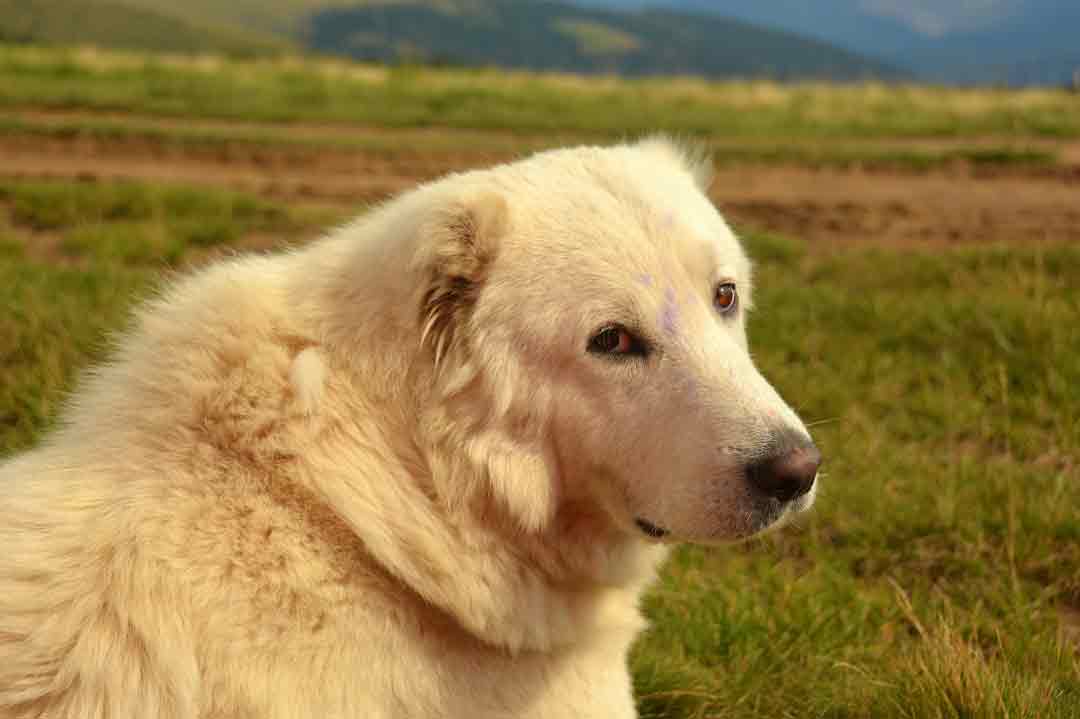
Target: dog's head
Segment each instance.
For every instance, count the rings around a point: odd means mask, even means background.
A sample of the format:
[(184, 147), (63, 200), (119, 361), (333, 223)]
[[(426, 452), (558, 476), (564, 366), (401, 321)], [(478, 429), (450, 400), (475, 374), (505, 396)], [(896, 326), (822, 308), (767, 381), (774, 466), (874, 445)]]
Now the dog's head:
[(743, 539), (811, 506), (820, 456), (801, 421), (753, 366), (744, 329), (753, 298), (750, 263), (734, 235), (704, 194), (706, 165), (667, 141), (651, 140), (634, 145), (554, 151), (485, 172), (453, 178), (423, 225), (416, 265), (425, 275), (421, 294), (417, 296), (426, 359), (436, 365), (422, 429), (440, 449), (431, 466), (438, 490), (452, 505), (467, 504), (479, 489), (502, 504), (527, 531), (543, 528), (563, 505), (600, 509), (615, 525), (643, 538), (708, 542)]

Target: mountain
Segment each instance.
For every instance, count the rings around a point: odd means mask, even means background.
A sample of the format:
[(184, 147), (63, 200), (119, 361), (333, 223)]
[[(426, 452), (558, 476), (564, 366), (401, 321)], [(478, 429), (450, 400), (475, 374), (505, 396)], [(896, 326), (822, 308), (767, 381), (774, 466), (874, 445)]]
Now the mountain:
[(177, 52), (221, 52), (234, 55), (261, 55), (298, 47), (383, 61), (420, 60), (554, 70), (621, 72), (630, 74), (683, 73), (725, 77), (823, 78), (840, 80), (907, 77), (943, 83), (1064, 85), (1080, 67), (1080, 0), (969, 0), (947, 3), (931, 0), (559, 0), (143, 0), (0, 0), (0, 41), (83, 44)]
[(1080, 69), (1080, 4), (1072, 0), (1037, 0), (1026, 3), (1023, 12), (972, 30), (953, 31), (942, 37), (921, 37), (892, 56), (926, 77), (944, 82), (1059, 85), (1068, 84), (1074, 71)]
[(1080, 4), (1075, 0), (980, 0), (976, 2), (940, 2), (928, 0), (772, 0), (579, 0), (584, 6), (633, 11), (648, 7), (707, 12), (813, 37), (915, 72), (922, 79), (950, 83), (1065, 84), (1080, 64)]
[(875, 0), (609, 0), (577, 0), (584, 6), (626, 11), (638, 11), (644, 8), (661, 8), (681, 11), (698, 12), (727, 17), (820, 39), (857, 52), (882, 57), (920, 37), (915, 30), (886, 13), (876, 13), (862, 10)]
[(252, 56), (280, 52), (287, 44), (277, 39), (259, 37), (241, 32), (189, 22), (170, 15), (124, 4), (115, 0), (0, 0), (0, 42), (31, 43), (50, 45), (95, 45), (125, 49), (186, 53), (216, 52), (236, 56)]
[[(630, 74), (692, 74), (720, 77), (810, 78), (836, 80), (901, 77), (903, 73), (885, 63), (781, 30), (764, 29), (745, 22), (666, 9), (632, 12), (582, 8), (565, 0), (297, 0), (0, 0), (0, 26), (12, 12), (52, 18), (45, 25), (58, 25), (66, 15), (72, 29), (52, 34), (79, 42), (144, 46), (159, 42), (169, 50), (188, 43), (191, 27), (207, 28), (208, 41), (224, 34), (255, 38), (275, 38), (320, 52), (388, 62), (413, 61), (579, 72), (616, 72)], [(96, 20), (86, 7), (115, 19), (103, 24), (117, 32), (79, 35), (79, 24)], [(178, 24), (174, 33), (158, 28), (164, 20)]]
[[(292, 38), (302, 35), (307, 19), (311, 14), (328, 8), (378, 4), (380, 0), (180, 0), (112, 0), (153, 11), (171, 15), (192, 22), (272, 34)], [(427, 0), (428, 4), (445, 4), (455, 0)], [(401, 0), (381, 0), (392, 3)]]
[(632, 13), (585, 9), (569, 4), (536, 0), (446, 0), (437, 3), (399, 2), (320, 10), (312, 15), (306, 39), (311, 47), (325, 52), (343, 52), (360, 59), (384, 61), (419, 60), (559, 71), (612, 72), (634, 75), (661, 74), (698, 74), (708, 76), (846, 80), (901, 77), (902, 73), (884, 63), (786, 32), (761, 28), (741, 21), (667, 10), (646, 10)]

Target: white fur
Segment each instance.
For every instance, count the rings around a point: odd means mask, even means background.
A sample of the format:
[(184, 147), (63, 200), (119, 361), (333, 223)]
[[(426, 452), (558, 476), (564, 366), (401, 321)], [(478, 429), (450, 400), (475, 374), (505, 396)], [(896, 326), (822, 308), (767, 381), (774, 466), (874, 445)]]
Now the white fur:
[(290, 381), (299, 404), (309, 415), (317, 412), (323, 394), (326, 375), (325, 365), (317, 349), (312, 346), (299, 352), (293, 361), (290, 371)]
[[(667, 550), (634, 527), (640, 513), (671, 529), (671, 540), (720, 541), (750, 535), (778, 517), (757, 516), (735, 465), (765, 443), (770, 426), (803, 427), (755, 370), (746, 351), (744, 318), (718, 318), (709, 298), (718, 279), (737, 280), (745, 307), (750, 301), (749, 264), (728, 228), (702, 194), (703, 166), (663, 140), (638, 145), (565, 150), (423, 186), (303, 251), (220, 263), (174, 285), (139, 311), (135, 328), (118, 341), (113, 359), (82, 383), (59, 429), (38, 448), (0, 464), (0, 716), (4, 719), (504, 717), (634, 717), (626, 651), (644, 624), (636, 604)], [(636, 325), (658, 345), (649, 360), (615, 361), (586, 352), (590, 335), (611, 320)]]

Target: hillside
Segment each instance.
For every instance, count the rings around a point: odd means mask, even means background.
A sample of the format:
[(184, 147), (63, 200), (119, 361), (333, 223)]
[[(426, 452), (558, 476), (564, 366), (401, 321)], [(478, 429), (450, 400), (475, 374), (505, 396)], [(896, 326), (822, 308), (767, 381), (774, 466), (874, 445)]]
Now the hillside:
[(1076, 39), (1080, 18), (1080, 4), (1073, 0), (989, 0), (979, 3), (935, 3), (928, 0), (876, 0), (872, 3), (855, 0), (768, 0), (726, 0), (722, 4), (711, 0), (575, 0), (582, 5), (630, 12), (648, 6), (679, 10), (709, 12), (810, 37), (908, 69), (927, 81), (968, 84), (1063, 85), (1070, 81), (1073, 71), (1080, 68), (1080, 44)]
[(385, 61), (417, 60), (546, 70), (592, 72), (617, 72), (632, 75), (665, 74), (701, 74), (706, 76), (849, 80), (871, 77), (898, 78), (901, 73), (885, 65), (820, 42), (727, 19), (667, 11), (620, 13), (586, 9), (563, 3), (522, 0), (476, 0), (448, 9), (427, 4), (403, 3), (322, 10), (312, 15), (307, 43), (319, 51), (348, 54), (359, 59)]
[[(246, 29), (293, 38), (303, 35), (306, 25), (306, 18), (317, 11), (332, 7), (344, 7), (365, 4), (372, 0), (185, 0), (179, 3), (172, 0), (116, 0), (132, 6), (177, 17), (190, 22), (241, 29)], [(430, 0), (436, 4), (442, 0)]]
[(115, 0), (0, 0), (0, 41), (52, 45), (95, 45), (115, 48), (187, 53), (215, 52), (238, 56), (254, 56), (279, 51), (287, 45), (284, 41), (191, 22), (169, 15), (124, 4)]
[(166, 0), (121, 0), (138, 7), (205, 24), (270, 32), (295, 40), (317, 51), (380, 61), (428, 61), (547, 70), (622, 72), (629, 74), (695, 74), (730, 77), (818, 78), (848, 80), (869, 77), (895, 78), (902, 74), (888, 65), (830, 45), (785, 32), (767, 30), (742, 22), (671, 11), (619, 12), (583, 8), (574, 4), (536, 0), (232, 0), (190, 0), (182, 4)]
[[(897, 50), (919, 40), (921, 36), (913, 29), (893, 17), (882, 14), (875, 2), (862, 2), (858, 0), (770, 0), (725, 0), (721, 3), (714, 0), (574, 0), (580, 5), (620, 11), (635, 11), (648, 7), (717, 15), (820, 40), (851, 51), (877, 58), (892, 58)], [(888, 0), (876, 0), (882, 4)]]
[(1069, 82), (1074, 70), (1080, 69), (1080, 44), (1077, 40), (1077, 29), (1080, 25), (1080, 5), (1073, 0), (1028, 0), (1023, 13), (978, 30), (951, 33), (944, 37), (924, 38), (892, 54), (896, 58), (913, 67), (925, 77), (938, 81), (970, 83), (989, 83), (1018, 85), (1035, 84), (1063, 85)]

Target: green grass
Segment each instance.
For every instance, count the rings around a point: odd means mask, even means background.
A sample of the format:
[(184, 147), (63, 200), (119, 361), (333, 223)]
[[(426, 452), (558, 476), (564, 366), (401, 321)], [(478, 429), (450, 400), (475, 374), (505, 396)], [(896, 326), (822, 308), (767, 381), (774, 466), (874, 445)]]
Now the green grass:
[[(748, 231), (747, 241), (758, 262), (759, 297), (750, 329), (759, 366), (810, 423), (827, 459), (827, 472), (813, 517), (766, 540), (723, 550), (679, 550), (645, 605), (654, 625), (634, 649), (633, 668), (643, 716), (655, 718), (787, 717), (880, 718), (1075, 717), (1080, 706), (1080, 648), (1063, 627), (1063, 618), (1080, 616), (1080, 398), (1080, 295), (1080, 248), (1065, 246), (982, 246), (944, 250), (840, 249), (818, 252), (797, 240)], [(106, 332), (122, 326), (132, 303), (154, 286), (162, 271), (203, 257), (201, 244), (230, 243), (255, 229), (287, 240), (324, 218), (234, 193), (149, 185), (5, 182), (0, 192), (0, 421), (0, 453), (26, 448), (48, 428), (79, 369), (102, 356)], [(153, 232), (173, 233), (173, 225), (210, 229), (160, 251)], [(58, 241), (54, 257), (34, 244), (50, 236)]]
[[(300, 158), (330, 151), (348, 151), (392, 158), (412, 157), (458, 157), (470, 153), (508, 156), (589, 140), (588, 136), (566, 132), (511, 136), (465, 130), (448, 130), (435, 134), (407, 129), (367, 132), (318, 134), (288, 125), (253, 125), (249, 123), (210, 123), (203, 126), (171, 123), (138, 116), (104, 119), (89, 117), (38, 118), (32, 121), (0, 114), (0, 137), (147, 143), (159, 148), (173, 148), (190, 155), (229, 157), (247, 152), (265, 154), (269, 151)], [(979, 167), (1047, 168), (1060, 164), (1056, 150), (1009, 144), (958, 146), (932, 149), (913, 147), (887, 141), (802, 141), (778, 140), (730, 142), (719, 139), (710, 142), (717, 164), (784, 164), (824, 168), (860, 167), (919, 172), (961, 164)]]
[(212, 222), (226, 221), (247, 229), (288, 227), (290, 213), (281, 207), (249, 195), (219, 190), (177, 186), (157, 186), (132, 182), (102, 183), (88, 182), (0, 180), (0, 202), (10, 206), (10, 216), (14, 224), (37, 230), (63, 229), (90, 223), (96, 224), (115, 221)]
[(433, 155), (456, 155), (471, 152), (511, 154), (551, 147), (581, 138), (569, 134), (525, 136), (502, 136), (465, 130), (448, 130), (437, 134), (409, 129), (348, 132), (347, 128), (322, 134), (287, 124), (261, 124), (221, 122), (194, 124), (134, 116), (104, 119), (93, 116), (25, 119), (0, 113), (0, 135), (12, 138), (39, 138), (65, 141), (86, 140), (109, 142), (140, 142), (163, 148), (183, 150), (187, 154), (218, 154), (247, 150), (262, 152), (270, 150), (298, 157), (326, 151), (361, 151), (367, 154), (391, 157), (413, 155), (429, 157)]
[(1080, 707), (1080, 647), (1062, 642), (1058, 616), (1080, 608), (1080, 486), (1076, 461), (1080, 453), (1080, 299), (1074, 289), (1080, 273), (1080, 247), (979, 247), (948, 251), (842, 250), (820, 256), (784, 238), (751, 235), (751, 246), (761, 259), (759, 308), (751, 326), (758, 364), (808, 420), (825, 420), (813, 430), (827, 457), (827, 473), (815, 514), (803, 529), (732, 551), (683, 550), (647, 604), (657, 626), (638, 647), (635, 666), (645, 717), (1074, 717)]
[(767, 83), (713, 83), (688, 79), (619, 80), (600, 78), (400, 67), (392, 70), (325, 61), (275, 60), (250, 61), (190, 60), (129, 54), (0, 47), (0, 108), (39, 107), (133, 112), (147, 115), (286, 122), (311, 121), (391, 127), (512, 128), (516, 133), (569, 132), (609, 137), (662, 130), (703, 137), (810, 139), (844, 137), (964, 137), (969, 135), (1012, 137), (1080, 137), (1080, 95), (1054, 90), (997, 91), (873, 85), (832, 86), (811, 84), (784, 86)]

